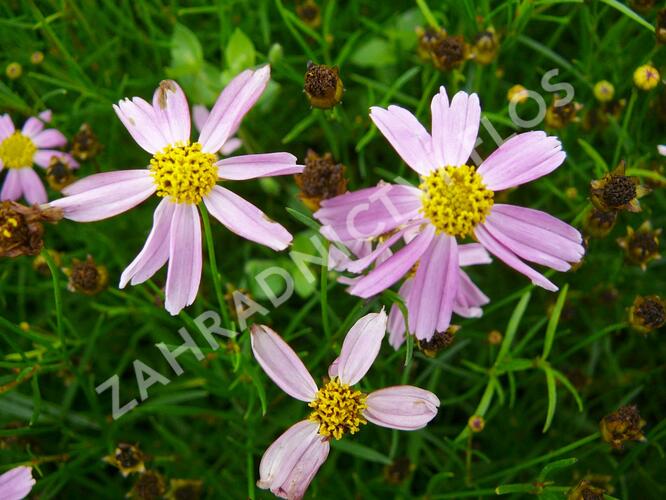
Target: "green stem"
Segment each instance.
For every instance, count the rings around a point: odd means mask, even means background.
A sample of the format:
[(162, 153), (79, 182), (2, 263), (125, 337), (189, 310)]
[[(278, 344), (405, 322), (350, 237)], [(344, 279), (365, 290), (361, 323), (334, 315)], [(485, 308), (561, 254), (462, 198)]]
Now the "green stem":
[(225, 326), (228, 330), (232, 328), (226, 302), (224, 298), (220, 276), (217, 265), (211, 228), (208, 213), (203, 202), (199, 206), (203, 223), (207, 249), (213, 280), (214, 288), (221, 312), (224, 318)]
[(321, 270), (320, 289), (320, 301), (323, 327), (326, 338), (330, 338), (331, 334), (328, 313), (327, 297), (328, 285), (328, 252), (329, 250), (328, 243), (324, 243), (325, 252), (322, 256), (323, 262)]
[(42, 255), (46, 261), (51, 273), (54, 292), (54, 297), (56, 310), (57, 332), (63, 351), (66, 355), (66, 349), (63, 324), (62, 301), (60, 283), (58, 274), (59, 270), (57, 266), (46, 248), (42, 249)]

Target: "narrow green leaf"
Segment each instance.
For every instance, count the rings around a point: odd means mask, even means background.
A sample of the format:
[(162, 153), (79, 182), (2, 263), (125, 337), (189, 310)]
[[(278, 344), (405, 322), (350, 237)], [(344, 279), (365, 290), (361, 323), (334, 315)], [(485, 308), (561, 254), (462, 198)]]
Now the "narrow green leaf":
[(614, 8), (626, 16), (650, 30), (651, 32), (655, 32), (655, 27), (640, 16), (626, 5), (622, 3), (617, 0), (600, 0), (604, 3)]
[(607, 163), (594, 147), (584, 140), (579, 137), (578, 143), (588, 156), (594, 161), (595, 165), (595, 177), (601, 177), (610, 170)]
[(578, 408), (581, 413), (583, 410), (583, 403), (581, 398), (577, 390), (565, 375), (558, 371), (553, 369), (553, 372), (556, 379), (571, 393), (575, 400)]
[(546, 420), (542, 432), (546, 434), (552, 423), (556, 408), (557, 400), (557, 396), (555, 378), (553, 371), (550, 367), (544, 365), (544, 371), (546, 376), (546, 380), (548, 396), (548, 403)]
[(552, 471), (574, 465), (578, 460), (577, 458), (568, 458), (555, 461), (548, 464), (543, 467), (537, 479), (538, 482), (543, 482)]
[(514, 338), (523, 315), (531, 297), (531, 291), (528, 289), (522, 296), (514, 310), (509, 321), (502, 345), (495, 361), (495, 366), (499, 365), (508, 353)]
[(564, 306), (568, 289), (568, 283), (562, 289), (559, 295), (554, 308), (549, 319), (546, 331), (542, 356), (543, 361), (547, 359), (551, 351), (562, 310)]
[(286, 207), (286, 211), (293, 217), (300, 222), (309, 227), (319, 232), (320, 226), (314, 219), (307, 215), (297, 210), (293, 209), (289, 207)]
[(391, 459), (387, 456), (373, 449), (361, 444), (347, 440), (334, 440), (330, 443), (333, 448), (345, 453), (373, 462), (379, 463), (385, 465), (391, 465), (392, 463)]

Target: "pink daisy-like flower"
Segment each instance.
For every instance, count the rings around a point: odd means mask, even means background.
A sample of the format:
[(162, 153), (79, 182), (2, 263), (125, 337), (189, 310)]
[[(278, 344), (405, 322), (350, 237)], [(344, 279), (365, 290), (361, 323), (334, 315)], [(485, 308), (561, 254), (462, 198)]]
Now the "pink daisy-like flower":
[[(197, 131), (201, 132), (211, 112), (203, 105), (194, 105), (192, 108), (192, 120)], [(219, 152), (223, 156), (228, 156), (242, 146), (242, 142), (238, 137), (234, 137), (240, 125), (240, 121), (235, 129), (229, 133), (231, 137), (223, 144)]]
[(296, 157), (289, 153), (254, 154), (226, 158), (218, 161), (216, 155), (239, 125), (241, 120), (262, 94), (270, 78), (269, 65), (254, 71), (246, 70), (233, 79), (220, 95), (202, 128), (197, 142), (190, 142), (190, 114), (186, 97), (178, 84), (170, 80), (163, 81), (154, 93), (152, 105), (139, 97), (121, 100), (113, 109), (137, 143), (152, 156), (148, 169), (116, 171), (92, 175), (67, 187), (62, 191), (68, 196), (49, 204), (63, 210), (65, 218), (82, 222), (101, 220), (129, 210), (155, 193), (163, 199), (155, 210), (153, 227), (142, 250), (121, 276), (120, 287), (142, 283), (168, 262), (165, 309), (174, 315), (195, 300), (200, 282), (202, 266), (202, 248), (201, 227), (197, 204), (203, 201), (208, 211), (231, 231), (247, 239), (277, 250), (285, 249), (292, 240), (291, 234), (281, 225), (272, 221), (259, 209), (228, 189), (217, 184), (218, 180), (240, 180), (300, 173), (304, 167), (296, 164)]
[(39, 177), (32, 167), (36, 164), (45, 169), (49, 167), (53, 156), (65, 162), (72, 168), (77, 168), (78, 164), (69, 154), (55, 149), (66, 145), (67, 140), (63, 134), (55, 129), (44, 129), (44, 124), (51, 120), (51, 112), (47, 110), (36, 117), (29, 117), (20, 131), (16, 130), (11, 118), (8, 114), (0, 115), (0, 171), (7, 168), (7, 172), (0, 194), (0, 201), (10, 200), (15, 201), (23, 197), (31, 204), (42, 204), (47, 202), (47, 196), (45, 188)]
[(558, 288), (544, 276), (523, 262), (529, 261), (565, 272), (584, 255), (581, 235), (575, 228), (541, 211), (505, 204), (494, 203), (494, 192), (521, 185), (550, 173), (563, 163), (565, 156), (558, 139), (537, 131), (519, 134), (506, 141), (477, 168), (466, 164), (476, 142), (480, 118), (478, 95), (458, 92), (450, 102), (443, 86), (431, 102), (432, 134), (428, 133), (410, 112), (398, 106), (372, 107), (370, 117), (401, 157), (422, 178), (419, 186), (381, 184), (324, 201), (315, 216), (323, 225), (321, 233), (334, 242), (373, 237), (391, 232), (395, 232), (382, 246), (394, 245), (403, 233), (416, 230), (417, 234), (409, 243), (353, 285), (349, 293), (366, 298), (376, 294), (393, 285), (418, 262), (418, 266), (407, 305), (410, 329), (419, 338), (430, 339), (435, 331), (444, 331), (449, 325), (458, 290), (461, 286), (458, 239), (472, 236), (491, 253), (544, 288), (554, 291)]
[(20, 466), (12, 469), (0, 475), (0, 498), (3, 500), (21, 500), (27, 496), (36, 482), (32, 475), (32, 467)]
[(308, 418), (297, 423), (284, 432), (265, 452), (260, 463), (260, 477), (257, 484), (260, 488), (269, 489), (277, 496), (293, 500), (301, 499), (318, 470), (328, 456), (331, 438), (339, 439), (346, 433), (354, 434), (368, 421), (383, 427), (402, 430), (416, 430), (424, 427), (436, 416), (440, 402), (433, 393), (416, 387), (403, 385), (385, 388), (366, 394), (351, 388), (364, 377), (378, 355), (387, 324), (387, 315), (382, 311), (364, 316), (353, 325), (344, 339), (339, 357), (329, 366), (328, 374), (331, 380), (320, 389), (297, 355), (279, 335), (266, 326), (253, 325), (251, 332), (252, 349), (255, 357), (266, 373), (281, 389), (294, 398), (307, 403), (313, 409)]
[(666, 145), (658, 145), (657, 148), (660, 155), (666, 156)]

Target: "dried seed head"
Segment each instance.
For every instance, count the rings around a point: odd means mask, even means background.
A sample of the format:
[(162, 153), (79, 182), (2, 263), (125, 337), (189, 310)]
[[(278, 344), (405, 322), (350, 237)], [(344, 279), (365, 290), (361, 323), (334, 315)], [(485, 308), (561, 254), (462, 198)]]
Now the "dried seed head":
[(72, 139), (71, 153), (78, 161), (86, 161), (92, 159), (100, 153), (102, 147), (92, 129), (88, 123), (83, 123), (78, 131)]
[(321, 20), (320, 9), (314, 0), (307, 0), (296, 7), (296, 12), (300, 19), (307, 25), (312, 28), (318, 28), (321, 24)]
[(462, 36), (450, 36), (448, 35), (442, 38), (438, 38), (432, 43), (430, 52), (433, 63), (435, 67), (442, 71), (449, 71), (455, 68), (460, 67), (465, 60), (471, 57), (471, 51), (468, 45)]
[(594, 180), (590, 183), (590, 200), (596, 208), (603, 211), (617, 210), (626, 210), (632, 212), (637, 212), (641, 211), (638, 199), (648, 193), (649, 189), (640, 185), (638, 178), (625, 176), (625, 164), (622, 160), (619, 165), (611, 172), (605, 175), (602, 179)]
[(73, 292), (78, 292), (87, 295), (95, 295), (105, 289), (108, 283), (108, 273), (105, 266), (98, 266), (89, 254), (86, 261), (82, 262), (73, 258), (72, 267), (63, 270), (69, 278), (68, 289)]
[(55, 191), (60, 191), (65, 187), (74, 182), (75, 178), (73, 171), (66, 159), (53, 156), (50, 163), (49, 167), (47, 168), (46, 177), (49, 184)]
[(636, 405), (622, 406), (616, 411), (604, 417), (600, 423), (600, 430), (602, 435), (602, 439), (611, 445), (614, 449), (623, 449), (624, 445), (627, 441), (637, 441), (642, 442), (647, 441), (641, 430), (647, 423), (641, 418)]
[(612, 230), (616, 224), (618, 212), (616, 211), (604, 211), (593, 207), (586, 215), (584, 225), (584, 230), (587, 235), (598, 238), (602, 238), (608, 235)]
[(309, 149), (305, 161), (305, 167), (302, 174), (295, 175), (295, 181), (301, 191), (299, 196), (306, 206), (314, 211), (318, 210), (320, 205), (321, 201), (340, 195), (346, 192), (347, 180), (345, 176), (345, 166), (335, 162), (330, 152), (320, 156), (311, 149)]
[(407, 457), (400, 457), (395, 459), (392, 464), (388, 465), (384, 468), (384, 477), (389, 484), (396, 485), (403, 483), (416, 468), (415, 464), (412, 464)]
[(432, 50), (434, 46), (442, 40), (446, 38), (447, 34), (445, 30), (428, 26), (427, 28), (417, 27), (416, 32), (418, 39), (418, 43), (417, 50), (419, 57), (425, 61), (432, 61)]
[(496, 57), (499, 50), (499, 39), (493, 27), (489, 27), (486, 31), (481, 32), (476, 36), (474, 45), (472, 50), (472, 54), (475, 61), (483, 65), (490, 64)]
[(119, 443), (114, 452), (110, 455), (103, 457), (103, 461), (119, 469), (124, 478), (130, 474), (135, 473), (142, 473), (146, 471), (144, 462), (146, 458), (137, 445), (135, 445), (124, 443)]
[(171, 479), (169, 489), (165, 497), (169, 500), (197, 500), (201, 497), (202, 481), (198, 480), (178, 479)]
[(0, 257), (15, 257), (23, 255), (38, 255), (43, 246), (43, 234), (44, 230), (42, 222), (55, 222), (62, 219), (62, 210), (51, 208), (43, 210), (36, 205), (30, 208), (13, 201), (2, 201), (0, 205)]
[(660, 297), (656, 295), (650, 296), (637, 296), (629, 310), (629, 322), (633, 329), (640, 333), (645, 334), (662, 327), (666, 322), (666, 302)]
[(462, 327), (455, 325), (451, 325), (444, 332), (436, 332), (430, 340), (418, 340), (418, 348), (427, 356), (433, 358), (442, 350), (448, 347), (453, 343), (455, 335), (460, 329)]
[(341, 101), (344, 90), (343, 84), (339, 76), (338, 68), (324, 65), (320, 65), (309, 63), (307, 71), (305, 75), (304, 90), (311, 105), (316, 108), (328, 109), (333, 107)]
[(164, 478), (157, 471), (148, 470), (141, 474), (140, 474), (128, 496), (132, 498), (143, 500), (159, 500), (164, 494), (166, 489)]
[(482, 432), (485, 427), (485, 420), (482, 416), (478, 415), (472, 415), (468, 420), (468, 427), (472, 432), (477, 433)]
[(568, 492), (567, 496), (567, 500), (604, 500), (604, 495), (605, 491), (603, 488), (595, 487), (589, 480), (581, 480), (577, 485)]
[(582, 109), (582, 105), (574, 101), (571, 101), (565, 104), (561, 104), (559, 97), (555, 95), (551, 104), (546, 111), (545, 122), (547, 126), (556, 129), (561, 129), (573, 122), (580, 121), (576, 114)]
[(624, 249), (627, 259), (631, 262), (639, 265), (645, 271), (649, 262), (661, 258), (659, 251), (659, 237), (661, 233), (661, 229), (653, 230), (650, 222), (646, 221), (636, 230), (627, 226), (627, 235), (617, 240), (619, 246)]

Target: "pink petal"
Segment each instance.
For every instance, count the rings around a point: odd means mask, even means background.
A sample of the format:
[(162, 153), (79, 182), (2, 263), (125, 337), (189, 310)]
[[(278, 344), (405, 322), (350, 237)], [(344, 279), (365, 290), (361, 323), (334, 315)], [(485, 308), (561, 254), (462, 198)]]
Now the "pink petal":
[(18, 200), (22, 195), (22, 186), (20, 174), (18, 169), (7, 169), (7, 174), (6, 174), (0, 195), (0, 200), (3, 201), (9, 200), (14, 201)]
[(70, 196), (82, 193), (91, 190), (109, 186), (117, 183), (135, 181), (141, 182), (142, 179), (151, 178), (149, 170), (143, 169), (133, 169), (129, 170), (123, 170), (99, 173), (91, 175), (75, 182), (62, 190), (63, 194)]
[(374, 262), (381, 256), (390, 249), (391, 246), (401, 239), (404, 233), (404, 230), (400, 230), (376, 247), (375, 249), (359, 259), (352, 261), (346, 266), (347, 270), (353, 273), (360, 273)]
[(431, 104), (432, 124), (432, 136), (434, 156), (438, 166), (459, 166), (465, 164), (474, 148), (477, 137), (480, 120), (480, 106), (478, 97), (475, 93), (470, 95), (465, 92), (457, 92), (449, 105), (446, 89), (442, 86), (439, 93), (433, 97)]
[(426, 390), (411, 386), (404, 385), (391, 387), (375, 391), (369, 394), (366, 402), (368, 407), (363, 411), (364, 417), (369, 421), (379, 426), (401, 430), (415, 430), (423, 428), (436, 416), (440, 402), (436, 395)]
[(377, 186), (348, 193), (323, 201), (320, 209), (313, 216), (324, 225), (321, 230), (322, 234), (331, 241), (341, 242), (375, 237), (392, 230), (401, 225), (419, 216), (419, 211), (422, 206), (421, 199), (421, 191), (416, 187), (381, 183)]
[(544, 276), (533, 269), (520, 260), (512, 251), (494, 238), (482, 224), (476, 226), (475, 231), (475, 235), (478, 241), (491, 253), (511, 267), (531, 279), (532, 283), (551, 291), (556, 291), (559, 289), (555, 285)]
[(29, 204), (42, 204), (47, 202), (48, 200), (45, 188), (37, 173), (31, 168), (22, 168), (17, 170), (17, 174), (20, 179), (23, 195)]
[(48, 109), (43, 111), (38, 114), (38, 118), (44, 122), (45, 123), (50, 123), (52, 120), (52, 110)]
[(201, 131), (210, 114), (209, 110), (203, 105), (194, 105), (192, 108), (192, 118), (194, 123), (195, 129), (199, 132)]
[(132, 285), (137, 285), (147, 280), (152, 276), (167, 262), (169, 255), (169, 248), (171, 224), (176, 205), (169, 200), (165, 198), (159, 204), (154, 213), (153, 221), (153, 226), (142, 250), (132, 262), (124, 271), (121, 276), (119, 288), (123, 289), (130, 280)]
[(44, 122), (39, 119), (35, 117), (29, 117), (24, 124), (21, 133), (27, 136), (32, 139), (43, 130), (44, 126)]
[(314, 380), (298, 356), (280, 336), (267, 326), (254, 324), (251, 328), (251, 343), (254, 356), (265, 372), (282, 390), (294, 398), (308, 403), (314, 400), (318, 389)]
[(435, 237), (429, 247), (420, 260), (414, 280), (413, 288), (407, 301), (407, 306), (409, 314), (409, 329), (419, 339), (430, 340), (436, 331), (445, 331), (450, 324), (453, 308), (453, 304), (458, 291), (459, 271), (457, 244), (455, 238), (441, 233)]
[(220, 150), (224, 144), (236, 131), (242, 119), (259, 98), (265, 89), (270, 79), (270, 67), (267, 65), (255, 71), (246, 70), (233, 79), (222, 92), (214, 106), (207, 121), (201, 131), (199, 141), (202, 145), (202, 151), (214, 153)]
[(340, 361), (339, 355), (331, 364), (329, 367), (328, 372), (328, 377), (332, 379), (339, 376), (339, 359)]
[(40, 149), (35, 154), (33, 158), (34, 163), (45, 169), (49, 167), (53, 158), (56, 157), (67, 164), (70, 168), (74, 169), (80, 167), (77, 161), (68, 153), (61, 151), (49, 149)]
[(344, 339), (339, 358), (337, 371), (340, 381), (345, 384), (354, 385), (366, 374), (376, 358), (381, 347), (381, 342), (386, 331), (387, 316), (383, 309), (378, 313), (371, 313), (359, 319), (351, 328)]
[(204, 202), (210, 213), (231, 231), (247, 239), (267, 246), (275, 250), (283, 250), (292, 242), (292, 236), (283, 226), (271, 220), (260, 210), (255, 206), (229, 190), (220, 186), (215, 186), (211, 192), (204, 198)]
[(21, 500), (27, 496), (36, 482), (32, 475), (32, 467), (20, 466), (9, 470), (0, 476), (0, 497), (3, 500)]
[(352, 294), (363, 298), (367, 298), (380, 292), (391, 286), (409, 271), (416, 262), (424, 254), (435, 234), (434, 228), (429, 224), (417, 237), (385, 261), (356, 283), (349, 291)]
[(297, 160), (295, 156), (289, 153), (268, 153), (266, 154), (257, 154), (232, 157), (221, 160), (216, 163), (218, 167), (218, 174), (220, 178), (228, 180), (244, 180), (263, 177), (285, 175), (301, 173), (305, 166), (295, 164)]
[(458, 249), (459, 265), (461, 267), (473, 265), (488, 264), (492, 261), (490, 256), (483, 246), (477, 243), (467, 244), (459, 245)]
[(0, 141), (10, 136), (15, 132), (15, 128), (10, 116), (8, 114), (4, 114), (0, 116)]
[(56, 148), (66, 146), (67, 140), (63, 134), (59, 131), (55, 129), (47, 129), (40, 132), (32, 138), (33, 141), (36, 146), (41, 149), (48, 148)]
[(165, 309), (172, 315), (177, 315), (183, 308), (192, 304), (196, 298), (201, 277), (202, 267), (202, 249), (201, 228), (197, 205), (183, 203), (175, 205), (169, 237), (169, 261), (165, 293)]
[(232, 137), (225, 142), (220, 150), (220, 154), (224, 156), (228, 156), (237, 150), (243, 145), (241, 139), (234, 137)]
[(431, 137), (425, 129), (409, 111), (398, 106), (393, 105), (386, 109), (379, 107), (371, 107), (370, 117), (401, 158), (413, 169), (420, 174), (425, 175), (436, 166), (433, 162), (431, 147)]
[(189, 142), (191, 122), (188, 102), (182, 89), (174, 80), (163, 80), (155, 91), (153, 97), (153, 107), (156, 117), (162, 128), (162, 132), (168, 140), (170, 144), (185, 143)]
[(326, 460), (329, 453), (330, 445), (327, 439), (319, 438), (310, 446), (305, 451), (283, 484), (278, 488), (273, 487), (272, 491), (275, 495), (290, 499), (299, 500), (303, 498), (308, 487), (321, 466)]
[[(393, 348), (397, 350), (405, 340), (406, 331), (407, 329), (404, 316), (401, 309), (394, 303), (391, 307), (388, 320), (387, 329), (389, 336), (389, 343)], [(409, 278), (404, 281), (400, 288), (398, 293), (405, 303), (407, 302), (413, 286), (413, 279)]]
[(497, 191), (520, 185), (546, 175), (556, 169), (564, 162), (566, 155), (561, 149), (561, 142), (555, 137), (547, 137), (545, 133), (540, 131), (533, 131), (516, 135), (505, 142), (484, 161), (477, 171), (483, 178), (484, 182), (489, 189)]
[[(50, 206), (62, 208), (66, 219), (82, 222), (87, 222), (105, 219), (126, 211), (141, 203), (155, 192), (156, 188), (154, 181), (147, 169), (143, 176), (120, 181), (108, 184), (104, 178), (100, 187), (96, 187), (50, 202)], [(93, 180), (85, 179), (79, 182), (87, 181), (92, 184)], [(106, 174), (98, 174), (92, 177)], [(78, 187), (73, 189), (79, 191)]]
[[(328, 453), (329, 443), (318, 434), (319, 425), (314, 421), (303, 420), (293, 425), (274, 441), (264, 454), (260, 463), (259, 470), (260, 477), (257, 483), (258, 488), (269, 489), (275, 494), (286, 498), (287, 493), (297, 488), (304, 491), (307, 487), (304, 480), (309, 478), (311, 480)], [(297, 487), (296, 481), (287, 482), (296, 468), (305, 472), (306, 468), (300, 465), (304, 458), (312, 464), (307, 468), (311, 474), (296, 474), (302, 478)], [(311, 461), (312, 455), (311, 448), (320, 448), (324, 455), (323, 459), (316, 461)], [(299, 498), (293, 495), (287, 498)]]
[(578, 243), (582, 243), (582, 237), (579, 231), (565, 222), (542, 211), (514, 205), (504, 204), (494, 204), (492, 210), (495, 213), (500, 213), (505, 216), (516, 220), (516, 222), (521, 222), (540, 227), (547, 231), (554, 233), (574, 242)]
[(460, 271), (458, 292), (455, 298), (453, 309), (456, 314), (467, 318), (483, 316), (481, 307), (490, 301), (488, 297), (476, 286), (465, 272)]
[(112, 105), (115, 112), (137, 144), (149, 153), (153, 154), (164, 149), (170, 143), (165, 134), (171, 131), (162, 130), (164, 124), (159, 121), (153, 107), (143, 99), (136, 97), (131, 100), (127, 99), (120, 100), (117, 105)]

